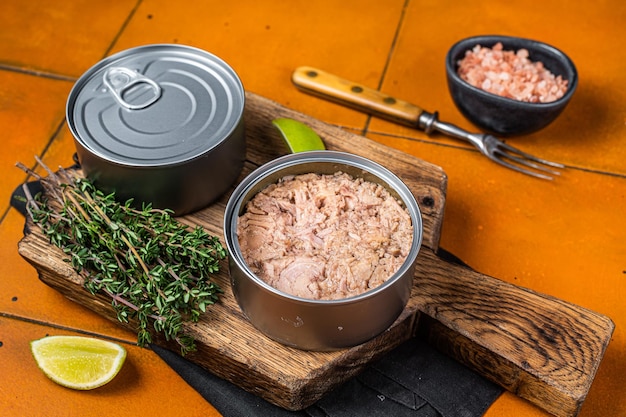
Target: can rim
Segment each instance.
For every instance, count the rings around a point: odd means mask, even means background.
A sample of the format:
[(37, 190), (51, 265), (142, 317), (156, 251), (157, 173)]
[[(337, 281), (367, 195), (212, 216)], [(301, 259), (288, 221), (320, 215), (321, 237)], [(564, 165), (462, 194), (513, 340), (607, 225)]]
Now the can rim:
[[(119, 51), (97, 62), (82, 74), (74, 84), (67, 97), (65, 112), (67, 125), (75, 141), (81, 145), (85, 151), (103, 160), (120, 166), (135, 167), (153, 167), (174, 166), (187, 163), (203, 156), (222, 143), (232, 135), (238, 128), (242, 121), (246, 98), (244, 87), (238, 74), (228, 63), (221, 58), (203, 49), (193, 46), (168, 43), (159, 43), (139, 46)], [(231, 75), (235, 83), (230, 87), (234, 88), (233, 92), (240, 96), (239, 104), (235, 109), (236, 114), (233, 118), (233, 122), (227, 131), (200, 152), (186, 157), (162, 163), (156, 163), (150, 162), (142, 163), (136, 160), (127, 160), (115, 157), (111, 154), (107, 154), (95, 149), (85, 139), (76, 126), (76, 119), (74, 115), (77, 99), (89, 81), (106, 68), (119, 61), (137, 54), (153, 51), (162, 51), (169, 49), (178, 52), (189, 52), (209, 59), (220, 66), (224, 70)]]
[[(324, 151), (308, 151), (284, 155), (262, 165), (249, 174), (238, 184), (228, 200), (224, 214), (223, 226), (225, 243), (230, 255), (230, 262), (234, 263), (244, 275), (256, 285), (268, 292), (289, 300), (307, 305), (330, 305), (335, 306), (356, 303), (372, 298), (389, 287), (395, 285), (401, 278), (415, 263), (422, 246), (424, 230), (422, 214), (419, 204), (406, 184), (394, 173), (380, 164), (370, 159), (358, 155), (340, 151), (322, 150)], [(413, 239), (408, 256), (397, 271), (383, 283), (376, 287), (357, 295), (340, 299), (329, 300), (325, 299), (310, 299), (297, 296), (284, 292), (272, 286), (254, 274), (243, 258), (236, 231), (238, 219), (248, 198), (256, 195), (257, 191), (253, 191), (259, 184), (295, 166), (305, 166), (310, 163), (334, 164), (354, 167), (360, 169), (386, 183), (389, 190), (393, 190), (402, 201), (409, 213), (413, 226)]]

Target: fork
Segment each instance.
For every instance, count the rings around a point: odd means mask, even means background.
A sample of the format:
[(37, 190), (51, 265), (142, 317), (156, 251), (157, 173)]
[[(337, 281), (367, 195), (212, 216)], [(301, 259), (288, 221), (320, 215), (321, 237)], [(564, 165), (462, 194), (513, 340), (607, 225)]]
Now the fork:
[(296, 68), (292, 76), (292, 81), (297, 88), (307, 93), (321, 97), (375, 116), (423, 130), (428, 135), (436, 131), (451, 137), (467, 141), (477, 148), (481, 153), (496, 163), (516, 171), (538, 178), (550, 180), (561, 173), (555, 169), (566, 167), (562, 164), (541, 159), (513, 147), (503, 142), (492, 135), (481, 133), (471, 133), (455, 125), (439, 121), (438, 112), (430, 113), (413, 104), (384, 94), (378, 91), (341, 78), (321, 70), (305, 66)]
[(418, 121), (418, 127), (424, 130), (428, 136), (434, 131), (438, 131), (454, 138), (465, 140), (473, 145), (484, 155), (493, 161), (506, 167), (522, 173), (543, 179), (551, 180), (554, 178), (550, 174), (557, 176), (561, 173), (551, 168), (564, 168), (564, 165), (539, 158), (522, 151), (503, 142), (492, 135), (481, 133), (471, 133), (452, 124), (439, 121), (437, 112), (431, 113), (424, 111), (420, 115)]

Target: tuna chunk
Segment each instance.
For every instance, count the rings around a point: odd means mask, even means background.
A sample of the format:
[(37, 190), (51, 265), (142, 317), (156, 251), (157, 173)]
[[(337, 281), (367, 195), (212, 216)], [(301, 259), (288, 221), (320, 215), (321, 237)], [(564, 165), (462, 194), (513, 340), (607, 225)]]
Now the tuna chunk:
[(247, 204), (245, 213), (239, 218), (237, 232), (244, 259), (255, 274), (272, 286), (284, 292), (304, 298), (319, 299), (339, 299), (357, 295), (381, 285), (397, 271), (406, 259), (412, 243), (413, 226), (407, 210), (382, 186), (339, 172), (333, 175), (308, 174), (285, 177), (260, 192)]

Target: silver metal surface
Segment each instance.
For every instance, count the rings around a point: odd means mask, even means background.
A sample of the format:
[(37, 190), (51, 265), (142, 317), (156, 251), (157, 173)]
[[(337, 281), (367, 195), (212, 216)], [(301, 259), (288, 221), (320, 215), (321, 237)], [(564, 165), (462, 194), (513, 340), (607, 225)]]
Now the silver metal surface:
[(217, 57), (199, 49), (178, 45), (149, 45), (121, 52), (103, 60), (86, 72), (76, 83), (69, 96), (67, 114), (69, 127), (82, 145), (102, 158), (121, 164), (148, 166), (156, 166), (182, 162), (203, 154), (220, 143), (236, 128), (243, 108), (244, 96), (243, 88), (235, 72), (223, 61)]
[(187, 46), (159, 44), (139, 47), (120, 52), (99, 62), (79, 78), (69, 95), (67, 105), (67, 122), (75, 140), (79, 160), (85, 174), (104, 190), (115, 191), (120, 200), (133, 198), (137, 204), (148, 203), (160, 208), (169, 208), (180, 214), (194, 211), (207, 205), (224, 192), (235, 181), (242, 169), (245, 156), (245, 138), (242, 118), (245, 98), (244, 89), (234, 70), (219, 58), (205, 51)]
[[(161, 86), (153, 80), (147, 77), (142, 75), (138, 72), (124, 67), (109, 67), (103, 75), (103, 82), (106, 88), (120, 105), (130, 110), (137, 110), (147, 108), (161, 98), (162, 92)], [(126, 92), (130, 92), (133, 87), (142, 83), (147, 85), (152, 88), (152, 93), (143, 101), (137, 104), (132, 104), (125, 100)]]
[(420, 114), (418, 121), (418, 127), (422, 129), (428, 134), (437, 131), (451, 137), (464, 140), (472, 144), (484, 155), (493, 161), (506, 167), (522, 173), (543, 179), (552, 180), (552, 175), (560, 175), (560, 172), (550, 168), (564, 168), (564, 165), (539, 158), (519, 150), (501, 141), (494, 136), (487, 134), (471, 133), (464, 130), (455, 125), (439, 121), (437, 112), (431, 113), (425, 111)]
[[(225, 210), (224, 223), (225, 241), (229, 252), (230, 272), (233, 292), (242, 310), (252, 324), (269, 337), (284, 344), (306, 350), (326, 351), (339, 349), (360, 344), (378, 335), (390, 326), (402, 312), (409, 298), (412, 287), (416, 260), (422, 242), (422, 218), (417, 202), (407, 186), (396, 176), (385, 168), (367, 159), (352, 154), (330, 151), (311, 151), (288, 155), (267, 163), (253, 172), (238, 185), (229, 200)], [(253, 274), (243, 259), (236, 232), (238, 219), (245, 209), (245, 204), (261, 190), (284, 176), (311, 173), (332, 174), (339, 171), (373, 182), (381, 184), (405, 205), (413, 222), (413, 241), (408, 257), (400, 269), (382, 285), (358, 296), (337, 300), (314, 300), (301, 298), (279, 291)]]

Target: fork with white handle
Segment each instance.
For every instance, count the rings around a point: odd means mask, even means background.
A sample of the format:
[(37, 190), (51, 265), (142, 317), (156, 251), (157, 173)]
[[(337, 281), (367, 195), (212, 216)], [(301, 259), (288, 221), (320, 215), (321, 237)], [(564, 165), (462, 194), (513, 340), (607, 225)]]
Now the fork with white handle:
[(504, 143), (492, 135), (481, 133), (471, 133), (452, 124), (439, 121), (437, 112), (429, 113), (417, 106), (384, 94), (378, 91), (341, 78), (321, 70), (310, 67), (298, 67), (292, 75), (292, 81), (300, 90), (385, 119), (423, 130), (428, 134), (437, 131), (451, 137), (467, 141), (473, 145), (483, 154), (493, 161), (513, 170), (539, 178), (550, 180), (555, 176), (561, 174), (554, 168), (564, 168), (564, 165), (538, 158)]

